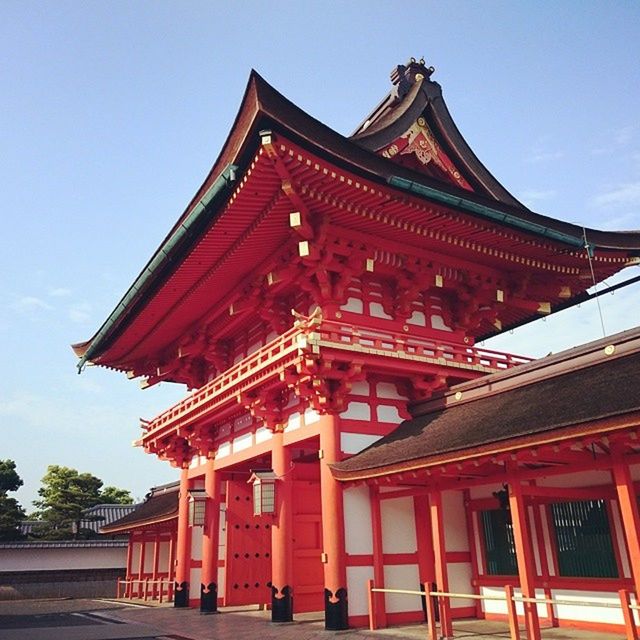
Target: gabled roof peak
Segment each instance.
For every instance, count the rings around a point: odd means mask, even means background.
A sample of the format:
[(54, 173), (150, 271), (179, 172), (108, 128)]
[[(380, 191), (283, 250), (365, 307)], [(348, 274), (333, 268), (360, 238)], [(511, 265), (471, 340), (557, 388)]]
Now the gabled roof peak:
[(391, 81), (395, 88), (395, 96), (396, 100), (401, 100), (409, 91), (411, 87), (418, 81), (428, 79), (435, 71), (435, 67), (431, 66), (426, 68), (424, 58), (422, 58), (418, 61), (414, 58), (410, 58), (406, 65), (398, 65), (391, 71), (390, 76)]

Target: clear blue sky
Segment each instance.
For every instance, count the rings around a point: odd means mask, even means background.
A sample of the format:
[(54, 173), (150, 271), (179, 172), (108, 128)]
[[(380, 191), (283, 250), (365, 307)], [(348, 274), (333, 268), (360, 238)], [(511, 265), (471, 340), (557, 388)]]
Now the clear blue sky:
[[(137, 417), (151, 417), (182, 396), (184, 389), (167, 385), (143, 391), (121, 374), (93, 367), (78, 377), (69, 344), (90, 337), (110, 312), (188, 202), (212, 164), (231, 125), (252, 67), (302, 108), (341, 133), (348, 134), (388, 90), (390, 68), (414, 55), (432, 64), (458, 126), (479, 157), (510, 190), (537, 211), (582, 224), (611, 229), (640, 228), (640, 2), (539, 1), (523, 2), (195, 2), (183, 1), (39, 2), (6, 0), (0, 4), (0, 189), (4, 238), (0, 255), (0, 334), (2, 341), (0, 420), (4, 435), (0, 458), (15, 458), (26, 485), (17, 496), (29, 509), (47, 465), (57, 463), (95, 473), (107, 483), (125, 487), (141, 498), (151, 485), (176, 479), (175, 470), (129, 445), (139, 435)], [(494, 340), (493, 347), (538, 356), (601, 336), (594, 302)], [(608, 332), (637, 325), (640, 289), (633, 288), (602, 300)]]

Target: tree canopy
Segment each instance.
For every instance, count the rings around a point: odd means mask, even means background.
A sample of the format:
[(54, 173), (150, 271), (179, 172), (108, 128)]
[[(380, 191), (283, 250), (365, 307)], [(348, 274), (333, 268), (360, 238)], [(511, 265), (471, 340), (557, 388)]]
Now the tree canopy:
[(7, 459), (5, 460), (0, 460), (0, 541), (5, 541), (18, 539), (22, 537), (20, 530), (20, 523), (25, 517), (25, 512), (16, 499), (8, 496), (8, 492), (15, 491), (24, 483), (16, 471), (16, 465), (13, 460)]
[(39, 537), (50, 539), (61, 539), (73, 537), (85, 537), (88, 533), (82, 531), (82, 521), (97, 519), (86, 515), (85, 511), (99, 504), (131, 504), (133, 500), (128, 491), (110, 486), (102, 490), (103, 481), (89, 473), (79, 473), (76, 469), (55, 465), (49, 465), (38, 494), (41, 498), (33, 503), (38, 509), (34, 515), (40, 522), (33, 533)]

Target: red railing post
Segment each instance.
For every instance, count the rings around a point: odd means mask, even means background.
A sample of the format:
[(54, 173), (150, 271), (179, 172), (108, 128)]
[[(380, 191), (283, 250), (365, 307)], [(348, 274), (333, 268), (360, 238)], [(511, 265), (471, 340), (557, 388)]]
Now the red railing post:
[(619, 594), (625, 627), (626, 636), (627, 640), (638, 640), (638, 630), (635, 624), (634, 613), (630, 606), (631, 605), (630, 594), (627, 590), (623, 589), (619, 591)]
[(514, 596), (514, 590), (512, 585), (506, 585), (504, 586), (507, 607), (509, 626), (511, 640), (520, 640), (520, 633), (516, 609), (516, 604), (513, 598)]
[(430, 592), (430, 583), (423, 583), (423, 589), (425, 593), (425, 598), (427, 617), (428, 640), (437, 640), (437, 634), (434, 602)]
[(144, 581), (144, 600), (146, 601), (148, 600), (149, 590), (149, 578), (145, 578)]
[(377, 628), (376, 620), (375, 603), (375, 599), (373, 591), (374, 585), (374, 581), (370, 579), (367, 582), (368, 607), (369, 611), (369, 626), (370, 630), (376, 630)]

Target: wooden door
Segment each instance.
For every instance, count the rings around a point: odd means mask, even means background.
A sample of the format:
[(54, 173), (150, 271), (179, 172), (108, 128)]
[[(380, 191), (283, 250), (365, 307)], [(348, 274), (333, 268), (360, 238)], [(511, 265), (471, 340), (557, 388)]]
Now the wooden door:
[(324, 610), (324, 581), (323, 566), (321, 562), (322, 544), (321, 500), (320, 483), (316, 480), (295, 480), (293, 491), (293, 551), (294, 613)]
[(225, 606), (271, 603), (271, 592), (268, 585), (271, 574), (271, 516), (253, 516), (252, 486), (244, 480), (227, 482), (227, 541)]

